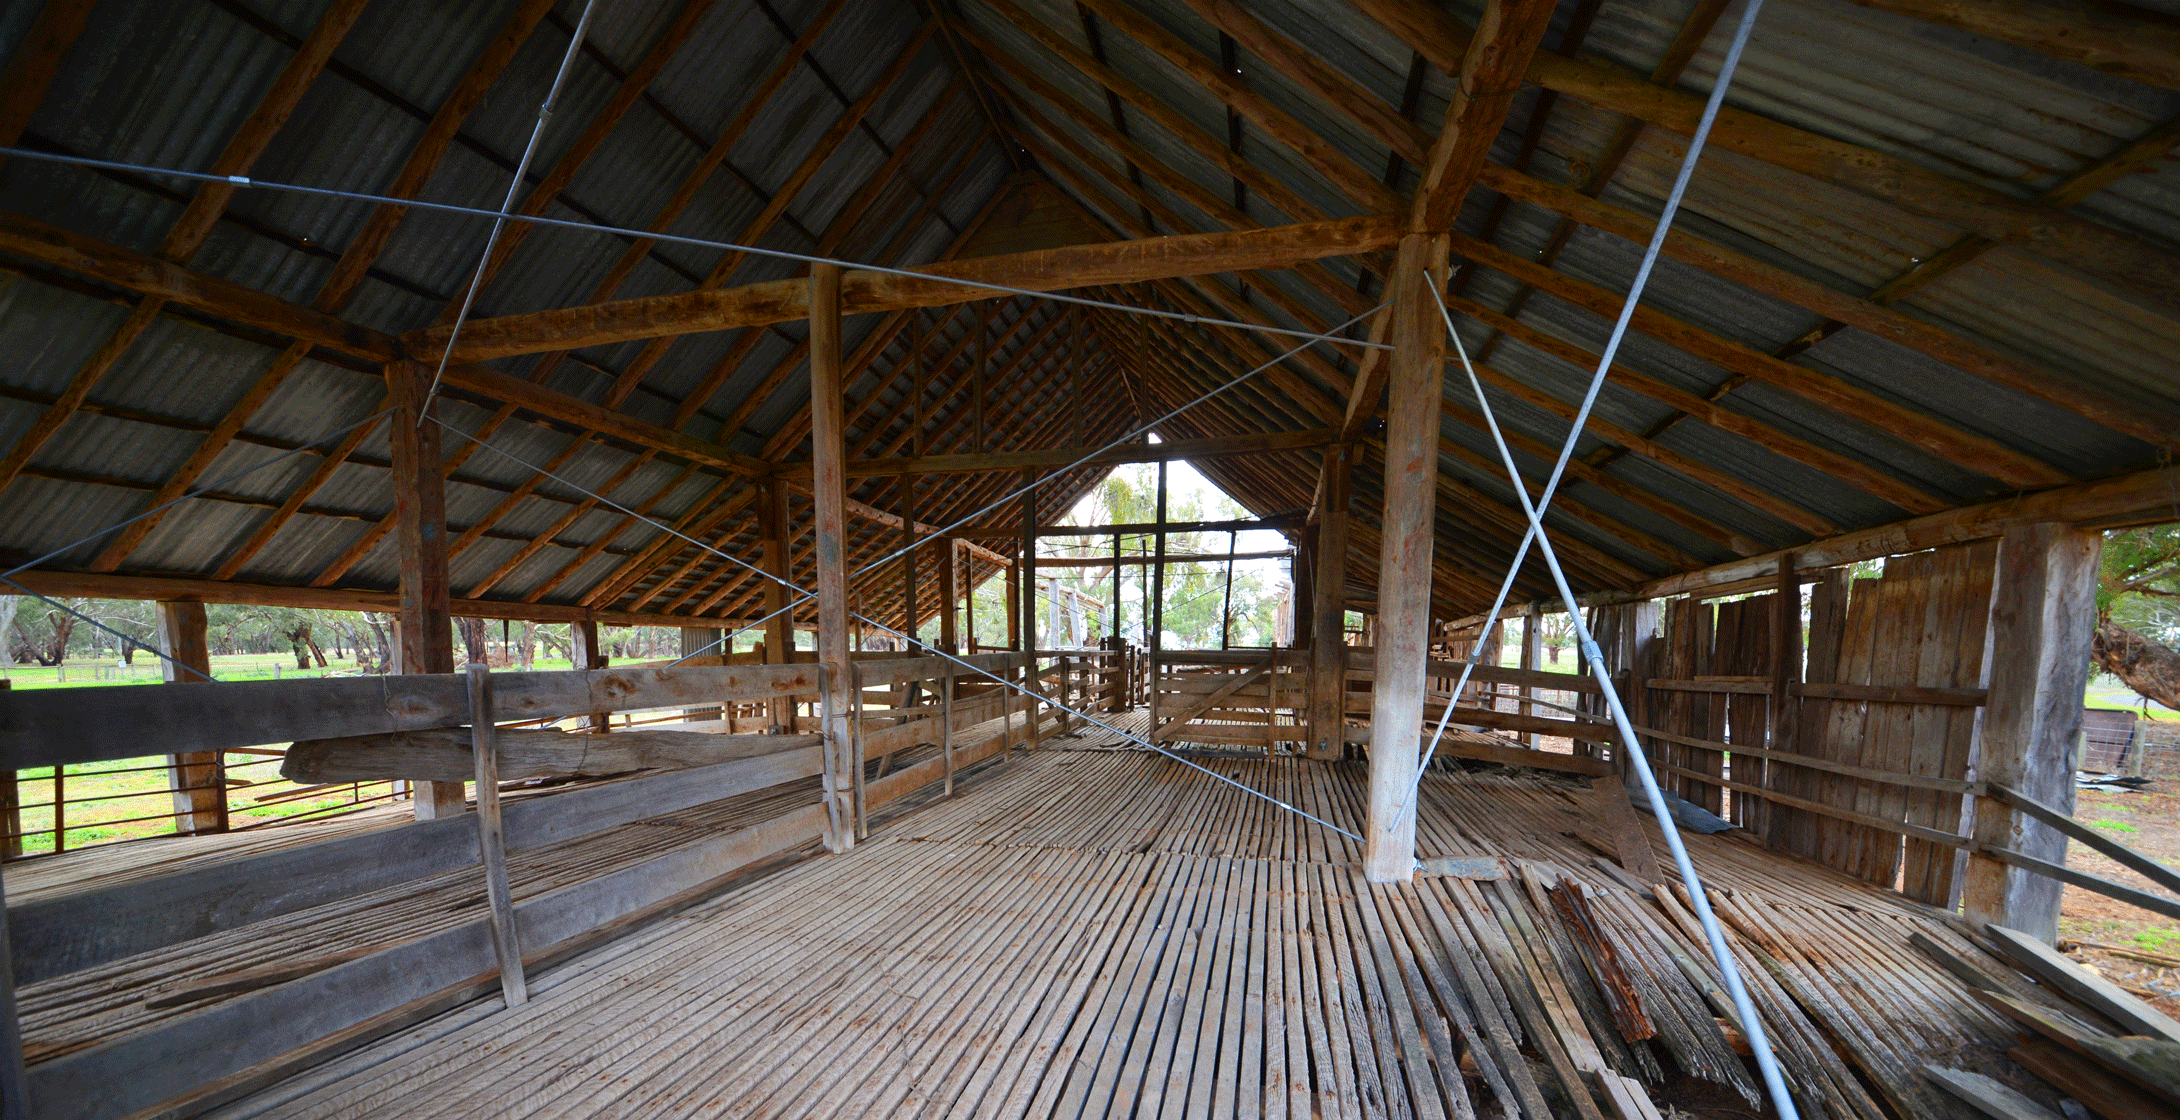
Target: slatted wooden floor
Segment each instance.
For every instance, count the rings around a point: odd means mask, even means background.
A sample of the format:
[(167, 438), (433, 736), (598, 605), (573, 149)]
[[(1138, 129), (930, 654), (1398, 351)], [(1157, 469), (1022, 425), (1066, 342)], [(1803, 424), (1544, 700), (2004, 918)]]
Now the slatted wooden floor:
[[(1621, 1088), (1654, 1095), (1670, 1077), (1702, 1078), (1753, 1101), (1757, 1086), (1688, 971), (1709, 974), (1692, 917), (1672, 891), (1637, 891), (1594, 863), (1611, 846), (1593, 793), (1579, 783), (1535, 774), (1432, 774), (1420, 817), (1425, 855), (1499, 856), (1508, 876), (1492, 882), (1422, 875), (1412, 887), (1369, 887), (1355, 874), (1351, 842), (1160, 756), (1095, 748), (1094, 734), (983, 769), (950, 800), (884, 822), (854, 853), (810, 860), (535, 979), (529, 1006), (431, 1023), (221, 1113), (226, 1117), (1035, 1116), (1539, 1117), (1612, 1115), (1573, 1086), (1630, 1076)], [(1906, 942), (1920, 932), (1973, 957), (1981, 952), (1927, 910), (1811, 865), (1787, 862), (1740, 840), (1697, 838), (1698, 860), (1732, 922), (1758, 1003), (1809, 1116), (1880, 1117), (1879, 1095), (1906, 1115), (1945, 1115), (1944, 1105), (1855, 1070), (1903, 1071), (1929, 1059), (2018, 1079), (2001, 1054), (2010, 1032)], [(1218, 771), (1350, 827), (1360, 815), (1361, 768), (1278, 760), (1217, 761)], [(1617, 963), (1610, 976), (1587, 963), (1602, 945)], [(1641, 1030), (1615, 1019), (1629, 1005), (1642, 1009)]]

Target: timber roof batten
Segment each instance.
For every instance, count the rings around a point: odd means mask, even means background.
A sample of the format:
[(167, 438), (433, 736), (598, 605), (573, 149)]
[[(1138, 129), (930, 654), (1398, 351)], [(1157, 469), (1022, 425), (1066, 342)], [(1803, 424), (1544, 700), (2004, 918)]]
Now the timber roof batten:
[[(1726, 4), (1578, 0), (1522, 7), (1325, 0), (1266, 6), (1217, 0), (968, 0), (939, 4), (697, 0), (599, 12), (515, 213), (628, 230), (609, 234), (514, 222), (493, 252), (441, 392), (455, 613), (539, 618), (732, 619), (762, 614), (762, 580), (707, 547), (757, 562), (763, 486), (786, 482), (791, 533), (808, 519), (808, 265), (673, 237), (841, 260), (850, 569), (896, 548), (904, 507), (928, 533), (1012, 493), (1022, 468), (1058, 468), (1285, 353), (1296, 341), (1373, 310), (1401, 232), (1451, 230), (1452, 311), (1533, 494), (1551, 465), (1718, 63)], [(1791, 548), (1803, 564), (1887, 542), (1965, 539), (2027, 512), (2113, 523), (2170, 512), (2158, 470), (2180, 441), (2180, 32), (2156, 14), (1986, 0), (1772, 0), (1549, 520), (1579, 594), (1709, 585)], [(35, 590), (386, 608), (398, 575), (383, 420), (259, 472), (241, 471), (385, 408), (384, 362), (437, 359), (486, 224), (404, 203), (497, 206), (577, 9), (540, 0), (507, 0), (418, 23), (387, 0), (333, 0), (287, 22), (230, 0), (171, 4), (47, 2), (1, 46), (0, 141), (29, 153), (119, 161), (136, 172), (16, 158), (1, 163), (0, 558), (16, 563), (233, 477), (18, 577)], [(1326, 443), (1357, 441), (1350, 583), (1370, 586), (1380, 530), (1382, 350), (1316, 343), (1157, 427), (1258, 516), (1313, 507)], [(1450, 379), (1439, 428), (1433, 613), (1455, 618), (1483, 607), (1524, 526), (1462, 377)], [(342, 187), (385, 199), (361, 204), (159, 177), (158, 168)], [(1063, 509), (1134, 448), (1073, 467), (1038, 508)], [(948, 283), (955, 278), (1190, 316), (1165, 320)], [(885, 565), (857, 580), (863, 610), (893, 618), (900, 573)], [(1383, 341), (1382, 315), (1344, 333)], [(1518, 594), (1552, 594), (1526, 570)]]

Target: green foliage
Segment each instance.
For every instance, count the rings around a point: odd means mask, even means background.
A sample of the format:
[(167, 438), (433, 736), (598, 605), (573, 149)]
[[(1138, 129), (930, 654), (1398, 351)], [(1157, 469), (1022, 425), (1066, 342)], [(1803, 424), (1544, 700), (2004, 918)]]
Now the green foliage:
[(2141, 831), (2137, 825), (2127, 822), (2106, 819), (2088, 822), (2093, 826), (2106, 829), (2111, 831), (2129, 833), (2135, 833)]
[(2097, 609), (2122, 625), (2169, 645), (2180, 645), (2180, 521), (2156, 526), (2109, 532), (2105, 537)]
[[(1223, 562), (1167, 565), (1162, 622), (1167, 649), (1220, 648), (1227, 566)], [(1152, 523), (1157, 519), (1158, 468), (1154, 463), (1118, 467), (1062, 521), (1075, 525)], [(1244, 561), (1234, 572), (1229, 639), (1234, 646), (1267, 646), (1275, 643), (1279, 579)], [(1211, 486), (1181, 486), (1169, 477), (1167, 522), (1235, 520), (1251, 516), (1248, 511)], [(1090, 617), (1089, 640), (1095, 643), (1112, 629), (1114, 583), (1111, 568), (1054, 568), (1040, 574), (1054, 579), (1059, 587), (1104, 602)], [(1151, 566), (1131, 564), (1121, 569), (1121, 632), (1132, 644), (1147, 644)], [(1169, 533), (1168, 554), (1222, 554), (1229, 551), (1230, 533)], [(1042, 545), (1050, 554), (1109, 558), (1111, 537), (1049, 538)], [(1148, 555), (1155, 549), (1152, 535), (1124, 536), (1121, 549), (1128, 556)], [(986, 632), (984, 603), (978, 600), (979, 629)]]

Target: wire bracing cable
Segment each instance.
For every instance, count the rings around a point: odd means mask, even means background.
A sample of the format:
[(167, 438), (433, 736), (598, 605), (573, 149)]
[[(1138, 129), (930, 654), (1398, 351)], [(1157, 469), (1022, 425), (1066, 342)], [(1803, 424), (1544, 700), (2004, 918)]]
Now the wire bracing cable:
[(1154, 308), (892, 266), (620, 226), (495, 211), (473, 207), (234, 175), (222, 175), (30, 149), (0, 147), (0, 157), (37, 161), (104, 170), (175, 178), (196, 182), (219, 182), (244, 187), (395, 206), (430, 212), (602, 234), (738, 253), (805, 264), (831, 264), (846, 269), (940, 282), (997, 294), (1020, 296), (1184, 323), (1304, 339), (1310, 342), (1367, 349), (1390, 350), (1391, 344), (1310, 331)]

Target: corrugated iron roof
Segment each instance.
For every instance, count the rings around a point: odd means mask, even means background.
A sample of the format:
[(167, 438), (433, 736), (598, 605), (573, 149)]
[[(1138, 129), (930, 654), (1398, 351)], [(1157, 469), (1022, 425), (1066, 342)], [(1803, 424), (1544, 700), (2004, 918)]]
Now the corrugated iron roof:
[[(1108, 66), (1207, 139), (1178, 137), (1042, 46), (996, 7), (970, 0), (942, 13), (1050, 82), (1070, 103), (1052, 105), (973, 54), (964, 73), (948, 32), (931, 39), (756, 240), (768, 249), (920, 264), (951, 251), (998, 196), (1040, 176), (1097, 222), (1169, 233), (1220, 229), (1224, 221), (1160, 179), (1172, 173), (1262, 225), (1364, 212), (1366, 206), (1165, 57), (1073, 2), (1018, 0), (1025, 17)], [(1844, 0), (1769, 0), (1728, 104), (2030, 201), (2180, 115), (2180, 93)], [(642, 450), (559, 422), (522, 417), (499, 423), (449, 480), (452, 531), (491, 522), (453, 562), (458, 592), (500, 570), (543, 533), (555, 534), (486, 592), (495, 598), (585, 602), (656, 545), (670, 558), (607, 607), (674, 579), (646, 608), (691, 609), (745, 576), (613, 507), (647, 502), (655, 520), (703, 525), (719, 475), (684, 470), (673, 455), (655, 456), (569, 524), (559, 524)], [(67, 57), (23, 139), (25, 146), (190, 170), (210, 166), (327, 7), (323, 0), (110, 0)], [(1615, 381), (1576, 451), (1598, 474), (1570, 479), (1552, 524), (1595, 555), (1649, 574), (1729, 556), (1716, 537), (1789, 547), (1810, 533), (1718, 488), (1728, 478), (1842, 530), (1898, 520), (1901, 508), (1796, 455), (1701, 422)], [(142, 510), (272, 364), (285, 339), (171, 312), (124, 352), (0, 496), (0, 555), (30, 557)], [(2078, 479), (2154, 464), (2160, 450), (2058, 406), (1670, 259), (1654, 272), (1644, 304)], [(2093, 391), (2150, 415), (2180, 416), (2180, 317), (2153, 298), (2001, 244), (1895, 301), (1897, 309), (2032, 367), (2060, 392)], [(376, 0), (350, 31), (251, 174), (369, 192), (391, 183), (432, 117), (518, 3)], [(716, 0), (544, 213), (562, 221), (648, 227), (822, 1)], [(993, 446), (1053, 445), (1125, 430), (1293, 344), (1091, 312), (1088, 391), (1066, 382), (1064, 330), (1022, 352), (1056, 306), (993, 300), (994, 364), (1026, 358), (1008, 385), (993, 385)], [(771, 460), (808, 454), (802, 323), (499, 360), (498, 367), (599, 405), (634, 362), (647, 367), (618, 409)], [(1959, 242), (1964, 231), (1850, 189), (1714, 147), (1693, 181), (1679, 228), (1852, 295), (1879, 289)], [(383, 382), (362, 362), (311, 354), (202, 474), (219, 493), (175, 508), (130, 554), (120, 570), (205, 575), (224, 565), (322, 462), (308, 452), (238, 475), (383, 408)], [(848, 2), (668, 228), (677, 235), (735, 242), (924, 24), (917, 4)], [(1976, 502), (2010, 489), (1901, 437), (1882, 421), (1827, 408), (1636, 331), (1618, 358), (1627, 369), (1895, 480), (1943, 505)], [(0, 446), (14, 446), (126, 316), (133, 297), (19, 264), (0, 277)], [(307, 305), (373, 208), (369, 204), (244, 189), (188, 267)], [(496, 209), (581, 5), (567, 0), (525, 40), (424, 184), (423, 200)], [(1432, 135), (1454, 82), (1353, 6), (1321, 0), (1260, 0), (1247, 13)], [(191, 184), (16, 160), (0, 165), (0, 206), (139, 251), (155, 250), (195, 189)], [(409, 211), (340, 315), (396, 334), (441, 320), (475, 271), (490, 223), (475, 217)], [(1128, 0), (1132, 8), (1249, 88), (1336, 154), (1405, 194), (1417, 174), (1386, 140), (1292, 75), (1234, 47), (1185, 0)], [(307, 584), (392, 510), (382, 423), (235, 578)], [(1457, 370), (1448, 378), (1441, 552), (1490, 583), (1510, 550), (1511, 493)], [(910, 328), (890, 339), (850, 384), (851, 438), (873, 454), (965, 448), (968, 365), (926, 375), (924, 441), (911, 440)], [(604, 0), (530, 174), (548, 175), (679, 16), (680, 5)], [(1467, 320), (1462, 335), (1494, 371), (1559, 408), (1495, 385), (1488, 392), (1525, 472), (1541, 478), (1591, 370)], [(1321, 424), (1340, 413), (1356, 353), (1322, 345), (1167, 426), (1195, 435)], [(478, 316), (588, 302), (632, 242), (625, 235), (533, 229), (477, 298)], [(1335, 259), (1316, 274), (1200, 278), (1192, 290), (1270, 324), (1315, 330), (1376, 301), (1386, 262)], [(1493, 156), (1556, 184), (1594, 169), (1624, 119), (1608, 107), (1519, 92)], [(2173, 253), (2180, 244), (2180, 159), (2166, 158), (2087, 194), (2070, 212)], [(1641, 74), (1655, 66), (1695, 6), (1688, 0), (1603, 0), (1576, 54)], [(1554, 339), (1596, 351), (1609, 325), (1599, 315), (1483, 267), (1462, 294)], [(1599, 198), (1638, 215), (1655, 214), (1683, 150), (1681, 137), (1647, 126)], [(1259, 514), (1307, 503), (1315, 481), (1303, 456), (1205, 465), (1204, 471)], [(1558, 215), (1474, 190), (1456, 228), (1531, 259), (1557, 240)], [(673, 242), (653, 246), (612, 293), (617, 299), (686, 291), (709, 277), (726, 252)], [(1641, 246), (1579, 226), (1551, 256), (1554, 272), (1620, 292)], [(1008, 480), (969, 475), (927, 479), (919, 519), (956, 521), (1012, 491)], [(1286, 213), (1198, 148), (1227, 145), (1309, 212)], [(1712, 83), (1737, 4), (1712, 29), (1677, 86), (1700, 96)], [(1043, 126), (1096, 160), (1046, 170), (993, 125), (1049, 146)], [(847, 229), (841, 215), (949, 90), (952, 97)], [(341, 586), (391, 587), (394, 551), (383, 541), (341, 575)], [(444, 417), (462, 432), (482, 431), (496, 403), (450, 391)], [(798, 276), (799, 263), (758, 255), (731, 270), (732, 284)], [(1143, 175), (1077, 116), (1120, 130), (1157, 167)], [(746, 511), (693, 535), (754, 549)], [(1096, 294), (1188, 311), (1170, 284)], [(1628, 451), (1599, 432), (1638, 434), (1699, 474)], [(0, 53), (17, 48), (31, 5), (0, 11)], [(1577, 2), (1557, 10), (1546, 48), (1565, 49)], [(872, 314), (846, 324), (851, 353), (887, 320)], [(929, 342), (940, 353), (973, 327), (961, 314)], [(891, 531), (858, 522), (858, 548), (874, 556)], [(892, 509), (897, 488), (874, 480), (854, 496)], [(103, 547), (92, 542), (50, 563), (81, 568)], [(539, 466), (564, 455), (554, 474), (517, 499)], [(1010, 98), (1051, 120), (1030, 128)], [(739, 482), (711, 501), (746, 502)]]

